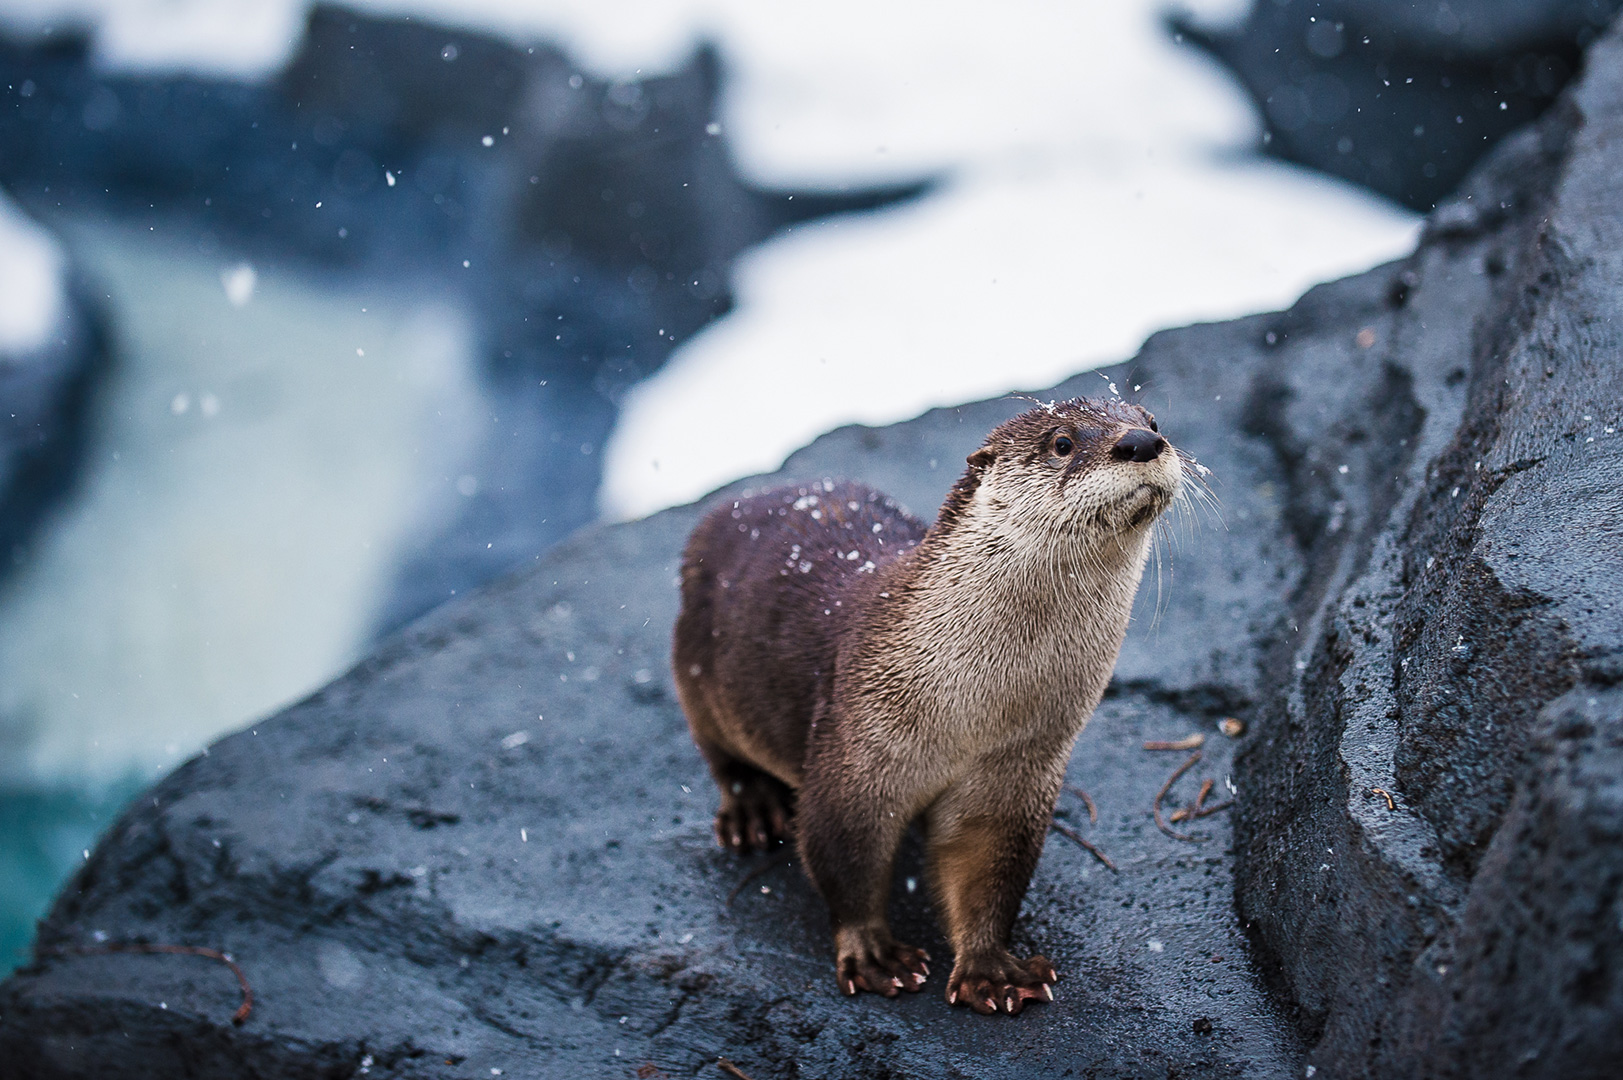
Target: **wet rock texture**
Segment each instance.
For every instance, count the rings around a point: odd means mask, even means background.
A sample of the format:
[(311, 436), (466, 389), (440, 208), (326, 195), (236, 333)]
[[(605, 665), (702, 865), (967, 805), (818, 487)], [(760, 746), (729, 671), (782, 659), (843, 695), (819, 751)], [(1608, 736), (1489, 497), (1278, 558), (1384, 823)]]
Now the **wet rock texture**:
[[(99, 941), (198, 944), (230, 951), (252, 983), (257, 1002), (245, 1025), (231, 1024), (239, 991), (224, 966), (195, 956), (44, 954), (0, 989), (0, 1056), (25, 1076), (106, 1075), (417, 1076), (710, 1076), (723, 1055), (754, 1077), (1287, 1075), (1301, 1051), (1255, 974), (1234, 908), (1227, 812), (1184, 826), (1200, 840), (1182, 843), (1158, 832), (1149, 814), (1156, 791), (1187, 754), (1144, 751), (1143, 742), (1206, 733), (1205, 753), (1169, 796), (1168, 809), (1191, 802), (1205, 779), (1225, 798), (1236, 744), (1214, 728), (1257, 693), (1249, 632), (1270, 625), (1275, 566), (1291, 566), (1290, 544), (1260, 509), (1225, 533), (1208, 522), (1181, 551), (1165, 550), (1161, 614), (1152, 581), (1118, 684), (1081, 740), (1069, 777), (1099, 808), (1093, 823), (1080, 796), (1065, 794), (1059, 819), (1114, 859), (1115, 873), (1057, 834), (1045, 853), (1016, 934), (1061, 966), (1058, 1000), (1014, 1018), (982, 1018), (946, 1005), (940, 972), (917, 997), (845, 999), (836, 989), (825, 912), (788, 853), (742, 861), (716, 848), (710, 830), (716, 795), (688, 736), (666, 671), (678, 551), (699, 510), (689, 507), (572, 539), (531, 572), (432, 613), (321, 694), (216, 745), (144, 795), (93, 853), (48, 920), (43, 946), (97, 949)], [(894, 429), (842, 429), (791, 460), (789, 476), (863, 476), (924, 508), (937, 502), (985, 431), (1024, 405), (1002, 400), (937, 413)], [(1176, 421), (1225, 474), (1275, 469), (1267, 448), (1201, 406), (1229, 382), (1206, 354), (1210, 332), (1163, 338), (1161, 370), (1191, 388)], [(893, 906), (898, 933), (945, 958), (918, 859), (910, 848), (898, 868)], [(1244, 323), (1216, 331), (1235, 349), (1261, 331)], [(1064, 392), (1102, 389), (1090, 374)]]
[(1261, 733), (1238, 764), (1246, 792), (1237, 829), (1239, 906), (1318, 1066), (1335, 1076), (1415, 1070), (1431, 1076), (1614, 1076), (1623, 1050), (1619, 879), (1623, 879), (1623, 607), (1623, 482), (1623, 361), (1612, 319), (1620, 276), (1619, 134), (1623, 132), (1623, 58), (1615, 32), (1594, 47), (1583, 82), (1538, 129), (1516, 136), (1431, 220), (1427, 242), (1389, 282), (1384, 312), (1369, 316), (1379, 365), (1327, 398), (1321, 366), (1345, 344), (1319, 327), (1279, 323), (1279, 357), (1252, 393), (1275, 402), (1254, 421), (1290, 469), (1305, 571), (1287, 599), (1291, 632), (1275, 642)]
[[(753, 1077), (1020, 1076), (1603, 1076), (1623, 1054), (1619, 885), (1623, 878), (1623, 435), (1623, 372), (1612, 315), (1623, 276), (1623, 43), (1611, 35), (1592, 48), (1587, 76), (1537, 128), (1514, 137), (1436, 214), (1412, 259), (1313, 290), (1288, 312), (1158, 334), (1130, 365), (1073, 379), (1056, 393), (1131, 393), (1155, 410), (1168, 434), (1212, 469), (1222, 524), (1194, 507), (1170, 522), (1109, 695), (1078, 744), (1068, 777), (1098, 804), (1098, 823), (1067, 793), (1058, 817), (1116, 861), (1114, 874), (1056, 833), (1043, 856), (1016, 934), (1062, 969), (1057, 1001), (1010, 1020), (949, 1009), (938, 977), (917, 997), (845, 999), (835, 991), (824, 911), (787, 854), (741, 863), (712, 844), (714, 795), (686, 734), (666, 670), (678, 551), (698, 507), (576, 536), (529, 571), (432, 612), (324, 692), (213, 747), (145, 794), (89, 857), (44, 924), (36, 961), (0, 987), (0, 1056), (20, 1076), (712, 1076), (722, 1055)], [(1004, 399), (936, 412), (904, 425), (833, 432), (787, 462), (785, 477), (866, 479), (927, 514), (985, 431), (1024, 405)], [(1141, 744), (1197, 732), (1207, 744), (1167, 804), (1186, 805), (1203, 779), (1238, 790), (1236, 809), (1189, 825), (1193, 843), (1167, 837), (1150, 822), (1151, 800), (1182, 758)], [(239, 960), (257, 995), (252, 1015), (233, 1026), (239, 992), (224, 967), (199, 957), (94, 953), (101, 940), (220, 947)], [(899, 933), (945, 958), (912, 849), (899, 866), (893, 908)], [(1248, 724), (1236, 741), (1216, 733), (1225, 716)]]

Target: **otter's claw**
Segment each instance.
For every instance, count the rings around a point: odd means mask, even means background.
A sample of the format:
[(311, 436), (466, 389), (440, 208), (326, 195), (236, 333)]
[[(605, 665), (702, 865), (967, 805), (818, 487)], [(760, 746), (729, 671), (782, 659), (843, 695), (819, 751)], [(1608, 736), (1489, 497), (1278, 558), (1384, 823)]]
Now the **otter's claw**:
[(946, 997), (950, 1005), (963, 1003), (984, 1016), (1001, 1011), (1014, 1016), (1021, 1011), (1027, 1001), (1054, 1001), (1051, 985), (1059, 976), (1045, 957), (1037, 956), (1022, 962), (1006, 954), (1002, 957), (972, 958), (960, 962), (950, 978)]
[(914, 993), (923, 986), (928, 974), (925, 951), (894, 941), (886, 932), (873, 930), (861, 931), (846, 930), (837, 933), (837, 981), (843, 993), (853, 995), (861, 989), (893, 998), (902, 990)]

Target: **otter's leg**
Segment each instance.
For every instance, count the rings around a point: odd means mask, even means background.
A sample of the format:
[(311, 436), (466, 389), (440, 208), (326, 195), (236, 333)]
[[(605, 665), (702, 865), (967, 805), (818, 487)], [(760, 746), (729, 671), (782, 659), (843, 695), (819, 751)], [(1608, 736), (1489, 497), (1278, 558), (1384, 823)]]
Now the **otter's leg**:
[(698, 681), (679, 664), (676, 682), (679, 696), (694, 742), (708, 766), (720, 792), (720, 805), (715, 820), (715, 835), (719, 846), (743, 853), (756, 849), (764, 851), (791, 837), (795, 797), (789, 786), (730, 751)]
[(699, 743), (700, 750), (710, 768), (721, 795), (721, 802), (715, 820), (715, 833), (718, 844), (740, 853), (756, 849), (765, 851), (792, 837), (795, 798), (792, 790), (780, 780), (715, 746)]
[(1026, 1000), (1052, 1000), (1051, 985), (1059, 976), (1042, 955), (1021, 961), (1009, 952), (1009, 936), (1042, 849), (1057, 792), (1047, 790), (1054, 785), (1032, 777), (996, 779), (1000, 770), (975, 771), (943, 794), (931, 808), (928, 818), (928, 856), (932, 881), (947, 934), (956, 954), (946, 993), (949, 1003), (963, 1004), (983, 1014), (1020, 1012)]
[(916, 992), (928, 977), (927, 954), (892, 938), (885, 913), (896, 852), (908, 822), (901, 814), (883, 813), (877, 787), (865, 784), (855, 772), (845, 774), (832, 790), (810, 778), (800, 794), (798, 844), (807, 874), (829, 905), (835, 946), (838, 985), (846, 995), (865, 990), (893, 997), (902, 989)]

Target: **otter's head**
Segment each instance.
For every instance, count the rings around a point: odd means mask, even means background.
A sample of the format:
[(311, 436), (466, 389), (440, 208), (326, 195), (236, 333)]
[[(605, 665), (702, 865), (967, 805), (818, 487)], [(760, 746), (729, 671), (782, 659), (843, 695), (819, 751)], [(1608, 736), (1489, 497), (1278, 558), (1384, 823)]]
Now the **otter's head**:
[(1095, 401), (1080, 398), (1039, 406), (1006, 422), (992, 432), (981, 448), (967, 458), (969, 467), (948, 500), (942, 518), (973, 519), (978, 527), (1006, 535), (1046, 533), (1083, 539), (1117, 537), (1126, 540), (1145, 533), (1178, 494), (1182, 471), (1180, 455), (1160, 433), (1155, 418), (1140, 406), (1117, 401)]

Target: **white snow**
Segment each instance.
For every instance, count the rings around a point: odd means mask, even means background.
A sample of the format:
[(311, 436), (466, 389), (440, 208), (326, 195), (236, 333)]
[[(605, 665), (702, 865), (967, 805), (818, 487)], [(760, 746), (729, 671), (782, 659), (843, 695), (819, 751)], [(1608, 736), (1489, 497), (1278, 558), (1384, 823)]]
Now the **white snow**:
[(232, 306), (239, 308), (243, 307), (252, 299), (257, 283), (257, 273), (250, 263), (243, 262), (220, 272), (220, 278), (227, 297)]
[[(694, 498), (739, 475), (775, 468), (794, 447), (842, 422), (893, 422), (935, 405), (1051, 384), (1076, 371), (1125, 358), (1155, 329), (1286, 306), (1310, 285), (1401, 255), (1413, 246), (1420, 219), (1364, 192), (1250, 153), (1260, 135), (1251, 109), (1235, 85), (1196, 53), (1167, 39), (1158, 2), (1103, 4), (1006, 3), (993, 18), (951, 7), (921, 21), (912, 5), (860, 3), (730, 11), (719, 35), (736, 73), (724, 119), (747, 174), (778, 184), (889, 179), (939, 170), (950, 178), (940, 191), (915, 206), (804, 228), (751, 252), (736, 269), (737, 311), (679, 348), (666, 368), (632, 391), (605, 456), (604, 515), (627, 519)], [(584, 35), (576, 47), (607, 60)]]
[(20, 211), (9, 199), (0, 193), (0, 363), (14, 362), (50, 343), (67, 315), (64, 281), (65, 259), (60, 247), (53, 238)]
[(746, 256), (738, 271), (739, 309), (678, 350), (666, 368), (632, 391), (607, 452), (603, 506), (609, 517), (633, 517), (697, 497), (740, 474), (771, 470), (793, 449), (840, 422), (892, 422), (936, 405), (1052, 384), (1081, 369), (1127, 357), (1154, 329), (1286, 305), (1308, 285), (1396, 256), (1412, 244), (1413, 226), (1402, 216), (1319, 179), (1260, 162), (1218, 166), (1199, 161), (1134, 173), (1080, 161), (962, 178), (940, 196), (908, 209), (806, 228)]
[(293, 52), (304, 29), (307, 4), (296, 0), (5, 0), (0, 25), (15, 34), (39, 37), (59, 29), (91, 28), (94, 59), (103, 67), (120, 70), (183, 70), (228, 76), (261, 77), (278, 69)]

